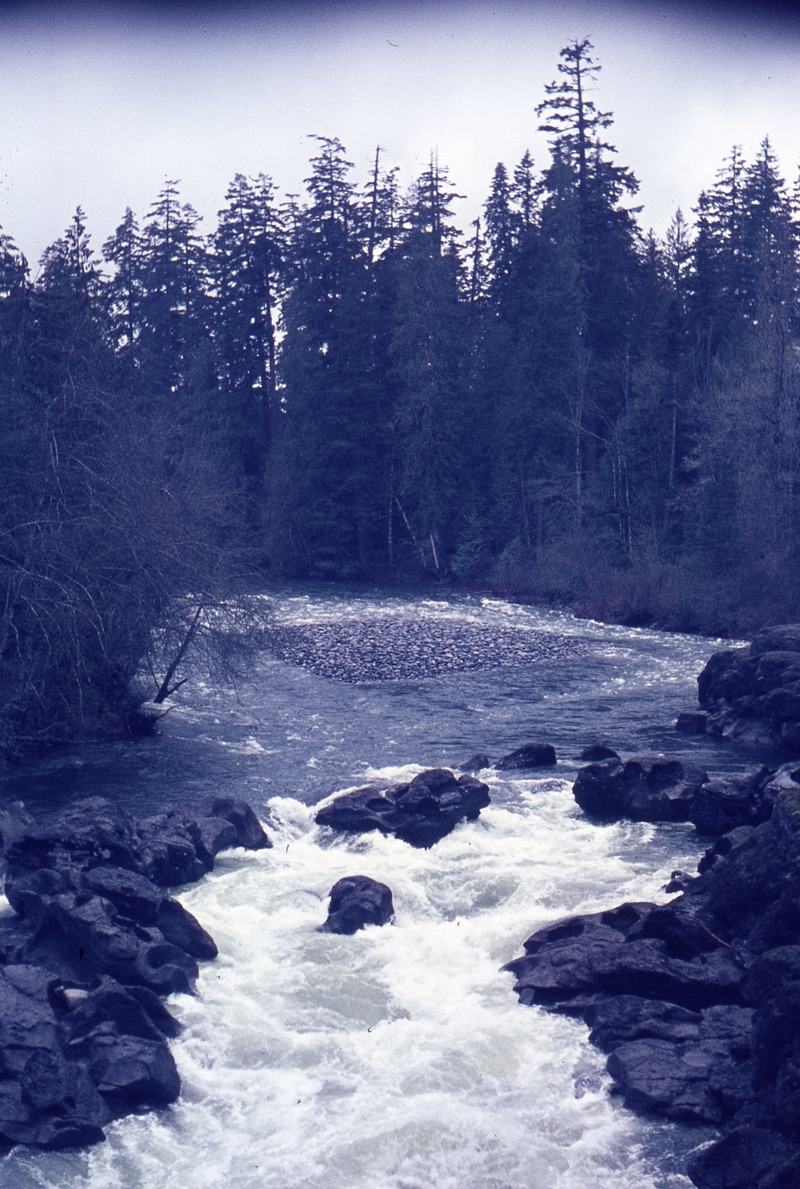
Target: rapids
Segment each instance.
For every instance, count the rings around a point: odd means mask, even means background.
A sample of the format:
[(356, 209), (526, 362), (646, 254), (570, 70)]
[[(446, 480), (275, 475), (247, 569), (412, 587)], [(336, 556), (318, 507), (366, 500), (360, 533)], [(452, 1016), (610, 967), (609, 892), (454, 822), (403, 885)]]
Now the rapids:
[[(623, 751), (666, 750), (721, 774), (753, 760), (727, 745), (676, 735), (671, 724), (695, 699), (695, 677), (718, 641), (581, 621), (567, 614), (472, 596), (406, 597), (374, 591), (286, 587), (274, 594), (279, 631), (274, 656), (263, 656), (253, 680), (236, 693), (196, 682), (184, 687), (158, 738), (75, 749), (7, 774), (3, 790), (38, 810), (86, 795), (115, 796), (139, 816), (212, 791), (247, 799), (266, 823), (274, 850), (222, 854), (213, 873), (180, 895), (220, 946), (218, 961), (202, 964), (196, 997), (174, 996), (168, 1004), (185, 1028), (172, 1047), (184, 1086), (177, 1106), (112, 1123), (105, 1143), (85, 1152), (46, 1153), (15, 1149), (0, 1164), (0, 1183), (10, 1189), (595, 1189), (685, 1189), (685, 1159), (712, 1131), (635, 1119), (609, 1097), (603, 1056), (589, 1046), (583, 1024), (516, 1003), (511, 975), (498, 973), (532, 930), (569, 913), (593, 911), (627, 900), (658, 900), (673, 868), (692, 869), (704, 847), (691, 825), (589, 824), (574, 804), (570, 788), (580, 749), (599, 740)], [(494, 803), (427, 852), (383, 836), (337, 837), (313, 823), (314, 805), (332, 793), (370, 780), (398, 782), (426, 767), (456, 765), (478, 750), (496, 759), (526, 741), (553, 742), (559, 766), (536, 775), (483, 772)], [(396, 923), (347, 937), (315, 932), (326, 916), (326, 896), (337, 879), (356, 873), (387, 882), (394, 895)]]

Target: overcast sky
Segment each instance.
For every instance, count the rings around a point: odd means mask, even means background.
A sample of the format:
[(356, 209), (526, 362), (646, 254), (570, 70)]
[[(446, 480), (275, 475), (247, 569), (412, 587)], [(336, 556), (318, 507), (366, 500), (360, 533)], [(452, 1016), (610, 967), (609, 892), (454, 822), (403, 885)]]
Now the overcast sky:
[(180, 194), (204, 216), (203, 229), (211, 230), (233, 174), (269, 173), (283, 192), (301, 191), (309, 154), (308, 133), (338, 136), (363, 179), (379, 142), (407, 185), (436, 149), (465, 200), (457, 204), (458, 224), (465, 229), (485, 200), (496, 161), (512, 167), (529, 147), (539, 167), (547, 163), (547, 147), (534, 110), (556, 72), (559, 49), (571, 39), (590, 37), (603, 68), (595, 102), (616, 116), (611, 139), (640, 180), (641, 224), (663, 234), (677, 206), (687, 213), (735, 143), (750, 159), (769, 134), (786, 178), (794, 183), (800, 161), (800, 22), (794, 5), (711, 6), (664, 2), (581, 0), (367, 0), (318, 4), (271, 0), (241, 4), (25, 4), (0, 1), (0, 224), (34, 264), (48, 244), (60, 235), (80, 202), (98, 250), (130, 205), (141, 219), (166, 179), (180, 179)]

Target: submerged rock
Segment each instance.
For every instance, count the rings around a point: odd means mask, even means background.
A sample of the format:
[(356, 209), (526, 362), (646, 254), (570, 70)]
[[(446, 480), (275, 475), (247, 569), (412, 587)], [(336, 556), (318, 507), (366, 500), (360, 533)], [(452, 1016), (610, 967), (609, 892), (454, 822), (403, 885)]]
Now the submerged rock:
[(477, 753), (460, 765), (458, 770), (465, 773), (472, 773), (486, 769), (490, 766), (489, 757), (483, 753)]
[(429, 848), (445, 836), (462, 820), (475, 820), (490, 801), (488, 786), (466, 773), (458, 778), (448, 769), (429, 769), (417, 775), (411, 782), (385, 789), (371, 785), (336, 797), (315, 815), (317, 824), (345, 832), (360, 833), (378, 830), (385, 834), (393, 834), (415, 847)]
[(105, 1122), (131, 1111), (175, 1102), (181, 1082), (166, 1040), (180, 1029), (158, 996), (192, 989), (198, 961), (216, 957), (216, 944), (194, 917), (164, 889), (200, 877), (213, 867), (215, 854), (225, 847), (240, 845), (255, 849), (271, 845), (250, 808), (242, 802), (213, 798), (140, 822), (115, 802), (93, 797), (36, 820), (17, 808), (0, 812), (6, 896), (17, 917), (2, 922), (0, 940), (0, 1144), (28, 1143), (47, 1148), (80, 1146), (103, 1139)]
[(556, 762), (556, 754), (552, 745), (545, 743), (529, 743), (517, 749), (499, 760), (495, 766), (499, 770), (521, 770), (540, 767), (554, 766)]
[(388, 886), (365, 876), (353, 876), (340, 879), (331, 889), (328, 917), (318, 931), (349, 935), (353, 934), (368, 924), (383, 925), (392, 919), (394, 910), (391, 891)]

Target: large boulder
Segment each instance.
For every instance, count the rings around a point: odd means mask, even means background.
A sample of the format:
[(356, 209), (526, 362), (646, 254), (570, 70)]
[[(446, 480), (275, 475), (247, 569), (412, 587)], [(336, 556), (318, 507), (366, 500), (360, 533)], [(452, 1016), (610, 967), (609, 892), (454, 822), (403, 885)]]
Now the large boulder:
[(363, 875), (341, 878), (331, 889), (328, 917), (318, 931), (349, 935), (353, 934), (368, 924), (382, 926), (392, 919), (394, 910), (391, 890), (384, 884)]
[(577, 802), (586, 813), (601, 820), (616, 820), (623, 818), (645, 821), (690, 821), (696, 796), (707, 778), (707, 773), (696, 767), (662, 756), (642, 755), (623, 761), (613, 758), (590, 764), (580, 770), (573, 786), (573, 793)]
[(428, 848), (445, 836), (462, 820), (476, 820), (482, 808), (490, 803), (488, 786), (466, 773), (458, 778), (448, 769), (430, 769), (419, 774), (411, 782), (386, 789), (370, 786), (337, 796), (315, 815), (317, 824), (345, 832), (360, 833), (378, 830), (385, 834), (393, 834), (415, 847)]
[[(785, 625), (765, 629), (757, 634), (749, 646), (727, 649), (713, 654), (698, 677), (698, 699), (704, 714), (701, 730), (746, 744), (776, 746), (792, 753), (800, 753), (800, 625)], [(678, 718), (678, 729), (689, 730), (688, 712)]]

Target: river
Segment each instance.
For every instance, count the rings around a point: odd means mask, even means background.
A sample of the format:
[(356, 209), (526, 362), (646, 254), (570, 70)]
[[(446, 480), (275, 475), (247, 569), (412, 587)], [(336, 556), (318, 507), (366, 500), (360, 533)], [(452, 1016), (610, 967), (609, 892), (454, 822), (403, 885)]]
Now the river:
[[(583, 818), (569, 791), (582, 747), (602, 741), (623, 752), (662, 751), (698, 762), (716, 776), (753, 761), (730, 745), (675, 734), (673, 720), (696, 700), (696, 675), (721, 641), (591, 622), (557, 611), (473, 596), (285, 586), (274, 592), (278, 656), (264, 654), (252, 679), (235, 692), (196, 680), (183, 687), (156, 738), (76, 748), (6, 774), (3, 789), (37, 810), (91, 794), (114, 797), (140, 816), (213, 792), (248, 799), (266, 824), (274, 850), (223, 853), (214, 872), (179, 896), (218, 942), (220, 957), (202, 966), (196, 997), (175, 995), (168, 1004), (185, 1028), (172, 1046), (184, 1087), (176, 1107), (114, 1122), (104, 1143), (86, 1152), (41, 1153), (16, 1148), (0, 1164), (0, 1183), (12, 1189), (564, 1189), (684, 1189), (686, 1156), (713, 1135), (709, 1130), (636, 1119), (609, 1096), (603, 1056), (588, 1045), (583, 1024), (516, 1003), (511, 975), (498, 972), (532, 930), (571, 912), (595, 911), (628, 900), (658, 900), (673, 868), (693, 869), (704, 848), (692, 826), (621, 823), (599, 827)], [(314, 805), (334, 792), (373, 780), (400, 781), (428, 766), (455, 766), (477, 751), (496, 759), (529, 740), (553, 743), (559, 766), (536, 775), (483, 772), (493, 804), (427, 852), (376, 834), (346, 839), (314, 826)], [(389, 883), (394, 897), (396, 924), (346, 937), (318, 933), (332, 883), (356, 873)]]

